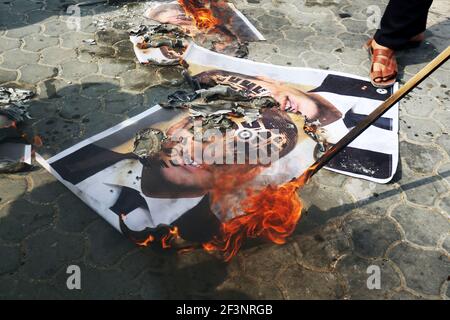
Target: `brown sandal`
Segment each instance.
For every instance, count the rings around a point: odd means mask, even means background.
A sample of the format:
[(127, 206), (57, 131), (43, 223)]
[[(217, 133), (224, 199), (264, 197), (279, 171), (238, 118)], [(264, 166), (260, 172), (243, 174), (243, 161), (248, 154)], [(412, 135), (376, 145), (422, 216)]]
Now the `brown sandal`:
[[(392, 86), (396, 81), (398, 70), (396, 59), (393, 51), (385, 49), (372, 49), (372, 43), (373, 39), (371, 39), (365, 44), (365, 48), (368, 49), (369, 54), (371, 57), (371, 67), (370, 76), (372, 85), (378, 88), (386, 88)], [(378, 63), (382, 64), (385, 68), (384, 72), (387, 76), (383, 76), (383, 73), (380, 71), (373, 71), (373, 67), (374, 63)], [(390, 79), (383, 81), (377, 82), (374, 80), (382, 79), (387, 77)]]

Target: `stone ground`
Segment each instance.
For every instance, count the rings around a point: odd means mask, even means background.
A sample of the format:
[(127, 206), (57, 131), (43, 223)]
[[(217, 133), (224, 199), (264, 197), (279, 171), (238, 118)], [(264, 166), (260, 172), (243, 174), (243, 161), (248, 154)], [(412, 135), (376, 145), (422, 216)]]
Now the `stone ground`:
[[(449, 61), (401, 103), (401, 166), (393, 182), (383, 186), (322, 170), (301, 193), (306, 209), (295, 233), (284, 246), (262, 243), (248, 244), (233, 261), (225, 263), (201, 251), (183, 255), (138, 248), (118, 233), (38, 165), (32, 172), (1, 176), (0, 184), (0, 298), (134, 298), (141, 299), (164, 298), (383, 299), (450, 299), (450, 152)], [(60, 150), (142, 111), (156, 102), (180, 81), (179, 69), (151, 67), (137, 64), (125, 32), (131, 11), (140, 5), (115, 1), (116, 6), (100, 4), (81, 7), (81, 31), (68, 29), (66, 7), (81, 0), (0, 0), (0, 85), (14, 85), (36, 90), (38, 95), (31, 105), (32, 120), (27, 123), (27, 130), (43, 137), (43, 154)], [(369, 67), (366, 52), (360, 47), (373, 34), (372, 17), (383, 11), (386, 1), (360, 0), (236, 0), (236, 5), (267, 38), (267, 42), (251, 44), (250, 59), (277, 64), (328, 69), (367, 76)], [(450, 3), (445, 0), (435, 0), (429, 16), (428, 40), (418, 48), (400, 53), (401, 83), (409, 78), (449, 44), (450, 24)], [(71, 264), (80, 265), (82, 274), (82, 289), (70, 291), (66, 287), (66, 267)], [(366, 285), (367, 269), (371, 264), (381, 267), (381, 290), (369, 290)], [(95, 21), (107, 23), (106, 31), (99, 31)], [(86, 45), (81, 40), (95, 38), (98, 45)]]

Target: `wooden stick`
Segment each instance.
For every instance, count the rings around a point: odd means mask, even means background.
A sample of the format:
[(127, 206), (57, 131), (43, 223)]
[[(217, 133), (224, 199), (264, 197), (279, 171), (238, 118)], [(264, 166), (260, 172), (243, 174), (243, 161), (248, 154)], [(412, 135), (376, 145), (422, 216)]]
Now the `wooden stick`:
[(306, 170), (309, 172), (310, 176), (314, 174), (324, 166), (335, 156), (354, 140), (386, 112), (416, 87), (432, 73), (448, 60), (450, 56), (450, 45), (440, 54), (414, 76), (403, 86), (387, 99), (363, 120), (361, 121), (350, 131), (334, 145), (328, 150), (313, 164)]

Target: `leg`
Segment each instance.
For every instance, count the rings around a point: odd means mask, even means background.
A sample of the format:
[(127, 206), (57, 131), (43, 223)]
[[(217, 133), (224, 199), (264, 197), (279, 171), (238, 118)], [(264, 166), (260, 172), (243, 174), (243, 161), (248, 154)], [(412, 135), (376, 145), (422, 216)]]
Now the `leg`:
[(375, 41), (380, 45), (395, 50), (402, 49), (413, 37), (425, 31), (428, 12), (433, 0), (390, 0), (380, 23), (380, 29), (378, 29), (374, 37)]
[(433, 0), (390, 0), (381, 21), (380, 26), (375, 35), (373, 40), (368, 43), (369, 50), (373, 55), (370, 75), (373, 85), (379, 87), (386, 87), (392, 85), (395, 81), (397, 74), (397, 65), (394, 51), (402, 48), (412, 41), (419, 41), (423, 39), (423, 33), (426, 29), (426, 25), (428, 12)]

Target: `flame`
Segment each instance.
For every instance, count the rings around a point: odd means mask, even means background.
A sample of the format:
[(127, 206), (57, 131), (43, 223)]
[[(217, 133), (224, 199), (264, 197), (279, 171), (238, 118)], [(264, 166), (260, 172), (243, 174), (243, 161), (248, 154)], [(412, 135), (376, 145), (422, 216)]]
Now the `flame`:
[(207, 251), (221, 251), (224, 255), (225, 261), (229, 261), (239, 250), (246, 238), (265, 238), (276, 244), (285, 244), (286, 238), (292, 234), (300, 218), (303, 205), (297, 193), (298, 189), (305, 185), (314, 172), (314, 167), (310, 167), (302, 176), (280, 186), (274, 186), (270, 185), (259, 191), (248, 190), (248, 197), (241, 202), (244, 214), (234, 218), (222, 224), (221, 229), (221, 235), (210, 242), (203, 244), (203, 248)]
[(145, 247), (151, 244), (155, 239), (152, 235), (149, 235), (145, 240), (141, 241), (136, 241), (136, 244), (140, 246), (145, 246)]
[(171, 247), (171, 243), (176, 239), (179, 238), (178, 226), (177, 228), (176, 226), (172, 228), (169, 228), (169, 232), (165, 235), (162, 237), (161, 242), (162, 248), (166, 249)]
[(194, 20), (197, 28), (201, 30), (210, 29), (216, 26), (220, 23), (220, 20), (214, 16), (210, 8), (210, 0), (178, 0), (179, 4), (184, 10), (187, 16), (192, 17)]

